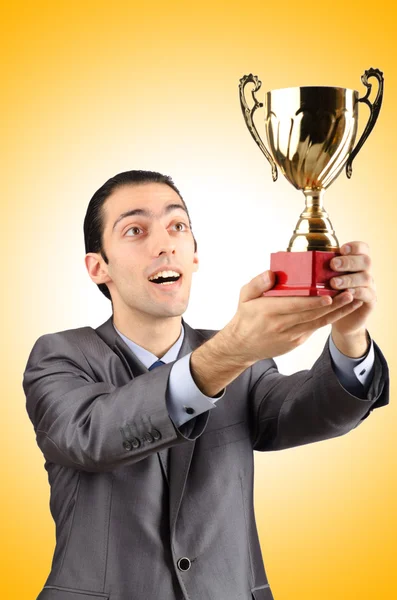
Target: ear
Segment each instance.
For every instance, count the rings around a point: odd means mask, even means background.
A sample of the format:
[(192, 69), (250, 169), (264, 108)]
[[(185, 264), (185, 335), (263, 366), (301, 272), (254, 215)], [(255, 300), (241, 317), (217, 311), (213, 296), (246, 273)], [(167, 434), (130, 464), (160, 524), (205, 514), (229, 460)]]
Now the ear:
[(98, 253), (88, 253), (85, 257), (85, 264), (89, 275), (92, 281), (97, 284), (106, 283), (112, 281), (112, 280), (108, 274), (106, 268), (102, 266), (104, 261), (100, 258)]
[(199, 259), (197, 253), (197, 252), (194, 253), (193, 264), (193, 272), (197, 272), (199, 267)]

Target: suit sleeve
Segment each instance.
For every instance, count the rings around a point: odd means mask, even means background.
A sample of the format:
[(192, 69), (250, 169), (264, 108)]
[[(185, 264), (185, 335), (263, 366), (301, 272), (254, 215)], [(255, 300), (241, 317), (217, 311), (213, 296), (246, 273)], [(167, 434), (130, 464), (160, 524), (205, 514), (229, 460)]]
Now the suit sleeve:
[(196, 438), (202, 434), (208, 422), (209, 411), (197, 416), (187, 436), (183, 425), (179, 428), (175, 427), (167, 411), (166, 392), (173, 362), (161, 366), (149, 373), (145, 373), (133, 379), (125, 385), (118, 387), (106, 381), (97, 381), (87, 360), (78, 346), (60, 333), (45, 334), (36, 341), (30, 354), (23, 377), (23, 387), (26, 398), (26, 408), (35, 430), (37, 443), (46, 459), (51, 462), (81, 470), (94, 472), (108, 471), (137, 462), (158, 451)]
[(345, 434), (359, 425), (376, 408), (387, 405), (389, 401), (389, 372), (387, 363), (380, 349), (374, 341), (375, 357), (372, 380), (365, 398), (356, 397), (343, 387), (333, 369), (328, 343), (327, 342), (321, 355), (310, 370), (305, 370), (289, 375), (280, 374), (274, 359), (265, 359), (252, 365), (248, 396), (249, 400), (249, 412), (252, 429), (253, 449), (261, 451), (279, 450), (320, 441)]

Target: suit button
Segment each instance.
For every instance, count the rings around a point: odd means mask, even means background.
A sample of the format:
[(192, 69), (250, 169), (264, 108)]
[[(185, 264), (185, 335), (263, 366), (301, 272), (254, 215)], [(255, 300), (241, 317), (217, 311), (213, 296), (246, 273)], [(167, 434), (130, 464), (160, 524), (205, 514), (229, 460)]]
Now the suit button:
[(190, 569), (191, 565), (191, 563), (190, 559), (186, 557), (182, 557), (177, 561), (177, 565), (180, 570), (182, 571), (186, 571)]
[(157, 429), (153, 429), (152, 432), (151, 431), (154, 440), (159, 440), (161, 438), (161, 434), (160, 433)]
[(185, 412), (188, 414), (194, 414), (195, 410), (191, 407), (188, 407), (184, 406)]
[(128, 441), (124, 441), (123, 443), (123, 447), (127, 450), (131, 450), (132, 448), (132, 446), (130, 442)]
[(155, 440), (154, 439), (151, 433), (147, 432), (143, 437), (143, 441), (145, 441), (149, 443), (151, 443)]
[(133, 448), (138, 448), (140, 446), (140, 442), (138, 438), (135, 437), (131, 439), (131, 443)]

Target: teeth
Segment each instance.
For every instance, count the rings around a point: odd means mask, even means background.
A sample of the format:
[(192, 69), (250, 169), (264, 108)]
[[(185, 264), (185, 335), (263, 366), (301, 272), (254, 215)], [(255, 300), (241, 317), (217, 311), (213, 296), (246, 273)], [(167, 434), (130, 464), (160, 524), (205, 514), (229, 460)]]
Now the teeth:
[(174, 271), (160, 271), (153, 276), (148, 279), (151, 281), (160, 277), (164, 277), (162, 278), (174, 276), (180, 277), (180, 274)]

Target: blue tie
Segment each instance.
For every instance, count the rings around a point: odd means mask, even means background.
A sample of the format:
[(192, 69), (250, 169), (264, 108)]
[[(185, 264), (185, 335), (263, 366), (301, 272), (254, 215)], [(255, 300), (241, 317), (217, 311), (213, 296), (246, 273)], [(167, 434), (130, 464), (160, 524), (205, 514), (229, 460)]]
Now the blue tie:
[(149, 371), (157, 367), (163, 365), (161, 364), (166, 364), (163, 361), (159, 360), (155, 362), (149, 367), (148, 371), (149, 369)]

